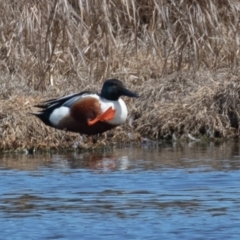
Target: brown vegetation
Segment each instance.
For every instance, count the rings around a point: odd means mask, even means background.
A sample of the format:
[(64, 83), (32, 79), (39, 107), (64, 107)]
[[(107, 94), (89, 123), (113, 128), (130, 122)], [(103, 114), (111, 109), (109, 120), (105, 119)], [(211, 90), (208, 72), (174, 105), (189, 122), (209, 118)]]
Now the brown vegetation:
[(179, 139), (194, 136), (198, 138), (205, 136), (215, 138), (233, 137), (238, 135), (240, 120), (240, 90), (239, 71), (240, 3), (235, 0), (222, 1), (216, 0), (205, 0), (201, 1), (185, 0), (180, 1), (170, 0), (113, 0), (109, 1), (89, 0), (27, 0), (0, 1), (0, 4), (0, 126), (0, 150), (32, 148), (59, 149), (71, 148), (79, 136), (46, 127), (27, 113), (35, 110), (32, 105), (45, 99), (87, 89), (99, 90), (105, 78), (114, 77), (124, 81), (129, 88), (139, 92), (142, 97), (137, 100), (126, 100), (131, 113), (128, 124), (107, 133), (107, 138), (101, 137), (99, 143), (103, 144), (127, 140), (139, 140), (141, 136), (157, 139), (172, 137)]

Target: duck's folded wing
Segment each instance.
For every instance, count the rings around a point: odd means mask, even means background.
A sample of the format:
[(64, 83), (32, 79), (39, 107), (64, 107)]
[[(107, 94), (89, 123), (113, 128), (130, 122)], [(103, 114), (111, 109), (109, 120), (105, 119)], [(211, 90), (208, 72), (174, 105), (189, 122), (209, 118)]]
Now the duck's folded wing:
[(93, 92), (87, 91), (83, 91), (85, 92), (76, 93), (68, 95), (63, 97), (51, 99), (44, 101), (41, 103), (33, 106), (36, 107), (44, 109), (53, 108), (51, 107), (58, 108), (60, 106), (65, 105), (63, 106), (68, 106), (68, 107), (81, 96), (85, 94), (90, 94)]

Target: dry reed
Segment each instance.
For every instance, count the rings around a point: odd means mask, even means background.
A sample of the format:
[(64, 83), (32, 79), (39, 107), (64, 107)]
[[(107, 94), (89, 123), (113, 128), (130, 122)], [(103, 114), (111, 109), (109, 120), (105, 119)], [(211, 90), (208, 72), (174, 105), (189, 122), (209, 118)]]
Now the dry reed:
[(44, 99), (62, 95), (78, 90), (91, 89), (99, 89), (104, 79), (114, 77), (123, 80), (128, 87), (139, 92), (143, 96), (137, 101), (127, 101), (131, 114), (130, 121), (124, 126), (109, 132), (106, 139), (102, 136), (100, 143), (105, 144), (111, 142), (139, 140), (141, 135), (154, 139), (173, 137), (179, 139), (193, 136), (198, 138), (205, 136), (213, 138), (220, 137), (232, 137), (238, 135), (240, 119), (239, 98), (239, 28), (240, 4), (235, 0), (222, 1), (216, 0), (205, 0), (201, 1), (185, 0), (178, 1), (170, 0), (110, 0), (53, 0), (49, 1), (43, 0), (0, 1), (0, 68), (1, 72), (0, 83), (0, 150), (32, 148), (60, 149), (71, 148), (78, 136), (45, 127), (27, 113), (33, 111), (32, 105)]

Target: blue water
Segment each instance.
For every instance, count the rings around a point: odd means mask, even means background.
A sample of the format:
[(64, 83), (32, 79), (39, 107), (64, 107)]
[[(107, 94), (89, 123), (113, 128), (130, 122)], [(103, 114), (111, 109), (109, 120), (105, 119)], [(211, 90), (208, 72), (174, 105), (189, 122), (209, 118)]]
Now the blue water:
[(113, 150), (103, 153), (91, 153), (62, 155), (56, 154), (50, 155), (0, 155), (0, 238), (5, 240), (20, 239), (240, 239), (240, 149), (238, 143), (206, 144), (195, 143), (190, 145), (172, 145), (156, 147), (126, 148)]

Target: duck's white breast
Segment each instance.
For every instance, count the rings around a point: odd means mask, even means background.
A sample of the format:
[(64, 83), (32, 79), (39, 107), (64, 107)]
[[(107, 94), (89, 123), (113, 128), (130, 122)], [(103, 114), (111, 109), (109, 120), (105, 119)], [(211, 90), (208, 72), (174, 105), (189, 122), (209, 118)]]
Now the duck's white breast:
[(126, 105), (122, 99), (120, 97), (119, 100), (115, 101), (111, 101), (104, 99), (102, 99), (100, 100), (102, 112), (104, 112), (108, 110), (111, 107), (116, 110), (115, 115), (115, 116), (112, 120), (106, 121), (109, 123), (115, 125), (120, 125), (124, 123), (126, 121), (128, 112)]

